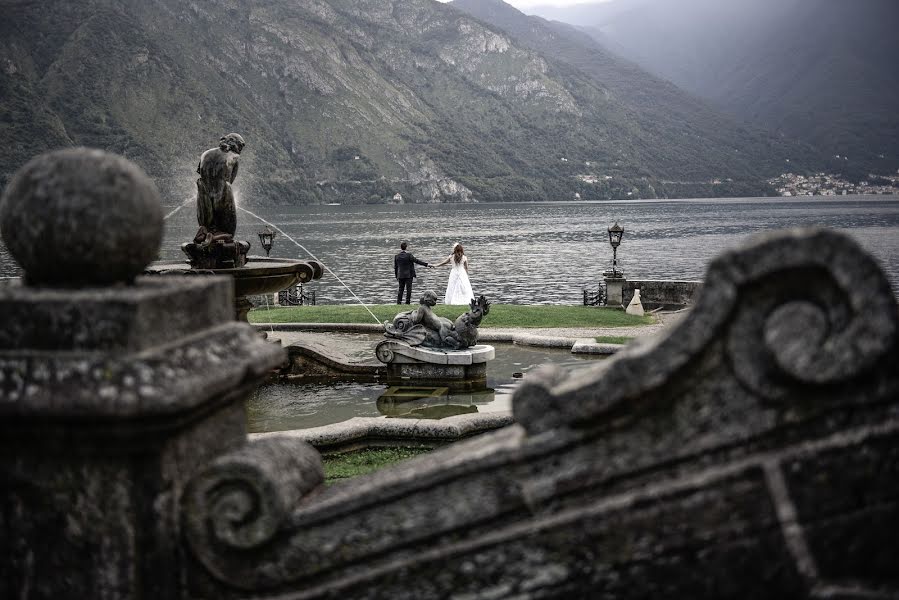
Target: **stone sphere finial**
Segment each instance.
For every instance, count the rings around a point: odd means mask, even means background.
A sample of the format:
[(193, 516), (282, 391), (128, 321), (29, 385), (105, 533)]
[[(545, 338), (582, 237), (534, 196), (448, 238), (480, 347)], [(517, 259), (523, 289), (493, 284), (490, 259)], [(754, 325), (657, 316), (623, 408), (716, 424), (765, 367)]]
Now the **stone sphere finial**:
[(36, 156), (14, 175), (0, 198), (0, 233), (11, 254), (24, 270), (26, 284), (33, 285), (72, 287), (110, 284), (122, 282), (131, 283), (157, 255), (163, 232), (163, 214), (161, 200), (154, 184), (140, 168), (122, 156), (87, 148), (68, 148)]

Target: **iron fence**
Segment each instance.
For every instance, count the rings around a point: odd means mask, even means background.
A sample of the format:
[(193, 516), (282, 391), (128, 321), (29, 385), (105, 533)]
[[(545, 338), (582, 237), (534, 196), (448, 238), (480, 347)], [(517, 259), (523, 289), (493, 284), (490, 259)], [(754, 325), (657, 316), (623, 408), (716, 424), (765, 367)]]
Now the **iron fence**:
[(607, 299), (607, 292), (605, 282), (598, 282), (596, 292), (588, 289), (583, 289), (583, 306), (605, 306)]
[(281, 306), (291, 306), (316, 305), (316, 290), (305, 291), (302, 284), (298, 284), (278, 293), (278, 301)]

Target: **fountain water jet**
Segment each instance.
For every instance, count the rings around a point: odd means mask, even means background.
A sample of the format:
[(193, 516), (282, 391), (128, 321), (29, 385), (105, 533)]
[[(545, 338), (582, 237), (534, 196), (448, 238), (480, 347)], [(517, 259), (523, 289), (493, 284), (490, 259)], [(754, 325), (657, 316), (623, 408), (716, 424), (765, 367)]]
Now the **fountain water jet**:
[(247, 209), (237, 206), (238, 209), (254, 217), (275, 230), (309, 255), (312, 259), (318, 263), (342, 285), (372, 317), (376, 323), (381, 324), (381, 322), (353, 291), (353, 290), (342, 281), (338, 275), (334, 272), (311, 252), (306, 248), (277, 226), (269, 221)]
[(163, 217), (163, 221), (165, 221), (178, 212), (186, 205), (194, 199), (189, 197), (183, 201), (181, 205), (178, 206)]

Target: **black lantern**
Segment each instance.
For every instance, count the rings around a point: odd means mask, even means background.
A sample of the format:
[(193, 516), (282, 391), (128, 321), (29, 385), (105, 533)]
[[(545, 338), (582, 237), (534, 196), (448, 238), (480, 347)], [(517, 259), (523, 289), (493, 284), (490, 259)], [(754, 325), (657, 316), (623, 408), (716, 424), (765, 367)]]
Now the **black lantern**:
[(624, 230), (616, 221), (614, 225), (608, 228), (609, 242), (613, 250), (613, 262), (612, 277), (618, 277), (620, 273), (617, 269), (617, 248), (620, 244), (623, 236)]
[(258, 238), (259, 236), (261, 246), (265, 250), (267, 258), (269, 256), (271, 249), (273, 245), (273, 241), (277, 234), (266, 227), (264, 231), (258, 233)]

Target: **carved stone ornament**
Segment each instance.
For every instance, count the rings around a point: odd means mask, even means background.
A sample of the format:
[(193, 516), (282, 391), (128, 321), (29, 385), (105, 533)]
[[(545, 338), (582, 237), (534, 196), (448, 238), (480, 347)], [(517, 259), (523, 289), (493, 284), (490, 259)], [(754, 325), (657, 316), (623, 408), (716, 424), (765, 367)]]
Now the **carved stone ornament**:
[[(358, 598), (412, 599), (431, 598), (899, 598), (899, 399), (899, 314), (892, 289), (876, 262), (848, 237), (828, 231), (792, 231), (760, 237), (743, 249), (722, 255), (709, 267), (701, 297), (689, 315), (663, 337), (634, 343), (611, 359), (571, 375), (553, 369), (527, 379), (512, 400), (517, 424), (344, 483), (314, 487), (319, 467), (312, 458), (273, 451), (262, 459), (240, 451), (255, 467), (226, 456), (192, 481), (182, 507), (188, 547), (198, 563), (189, 569), (191, 592), (201, 597)], [(235, 492), (247, 476), (253, 491)]]
[(125, 158), (98, 150), (83, 148), (69, 148), (37, 156), (20, 169), (5, 188), (0, 206), (1, 233), (5, 244), (24, 271), (29, 284), (65, 287), (108, 284), (121, 281), (131, 282), (154, 257), (162, 239), (163, 212), (156, 186), (138, 167)]
[(470, 310), (462, 314), (454, 322), (433, 313), (432, 309), (437, 303), (437, 294), (432, 291), (425, 291), (420, 299), (420, 305), (416, 309), (399, 313), (392, 322), (385, 322), (385, 336), (413, 346), (423, 346), (431, 348), (445, 348), (455, 350), (476, 346), (478, 337), (478, 327), (484, 316), (489, 313), (490, 302), (483, 296), (470, 301)]

